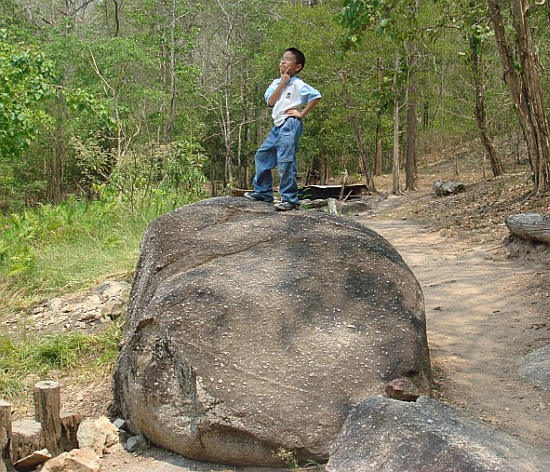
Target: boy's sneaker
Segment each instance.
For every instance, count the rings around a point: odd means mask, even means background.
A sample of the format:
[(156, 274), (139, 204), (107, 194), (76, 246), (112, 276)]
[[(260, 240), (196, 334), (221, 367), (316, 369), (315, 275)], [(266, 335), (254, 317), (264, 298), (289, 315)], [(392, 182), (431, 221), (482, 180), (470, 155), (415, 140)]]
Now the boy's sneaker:
[(279, 211), (285, 211), (297, 209), (299, 205), (298, 204), (285, 201), (277, 203), (274, 206), (275, 209)]
[(244, 197), (250, 200), (255, 201), (261, 201), (269, 203), (273, 203), (273, 199), (270, 199), (258, 193), (254, 192), (244, 192)]

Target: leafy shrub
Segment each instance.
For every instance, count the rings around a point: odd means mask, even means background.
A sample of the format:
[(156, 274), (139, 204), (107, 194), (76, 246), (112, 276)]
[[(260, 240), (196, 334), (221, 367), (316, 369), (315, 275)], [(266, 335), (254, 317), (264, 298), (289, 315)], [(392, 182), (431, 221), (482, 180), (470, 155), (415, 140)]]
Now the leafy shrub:
[[(0, 277), (4, 276), (27, 292), (46, 287), (52, 292), (64, 286), (69, 274), (56, 283), (49, 283), (49, 272), (60, 274), (58, 268), (70, 269), (70, 257), (77, 263), (85, 266), (87, 260), (100, 271), (105, 259), (111, 260), (103, 269), (117, 271), (115, 256), (121, 261), (137, 255), (141, 235), (148, 223), (160, 215), (178, 206), (196, 201), (205, 195), (204, 184), (206, 180), (202, 170), (203, 156), (199, 146), (191, 142), (182, 142), (158, 147), (153, 156), (154, 166), (142, 155), (121, 163), (111, 172), (106, 182), (101, 182), (97, 174), (93, 184), (97, 200), (80, 200), (73, 196), (58, 205), (44, 204), (23, 211), (0, 217)], [(96, 147), (80, 149), (84, 156)], [(92, 279), (102, 275), (94, 269)], [(100, 166), (87, 171), (102, 169)]]

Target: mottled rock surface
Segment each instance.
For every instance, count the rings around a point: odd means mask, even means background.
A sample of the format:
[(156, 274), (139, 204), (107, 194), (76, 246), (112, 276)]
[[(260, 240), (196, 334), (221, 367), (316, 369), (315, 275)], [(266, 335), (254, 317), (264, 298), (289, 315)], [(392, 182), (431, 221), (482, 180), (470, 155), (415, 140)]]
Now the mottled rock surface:
[(388, 381), (401, 377), (413, 377), (418, 387), (427, 388), (430, 377), (429, 355), (426, 341), (423, 297), (417, 281), (402, 259), (385, 239), (362, 225), (315, 211), (276, 212), (270, 204), (226, 197), (207, 200), (175, 210), (152, 223), (146, 233), (131, 292), (124, 344), (114, 372), (114, 412), (125, 418), (132, 433), (142, 433), (155, 444), (194, 459), (235, 464), (281, 465), (276, 449), (294, 450), (299, 458), (323, 461), (352, 406), (367, 396), (383, 392)]
[(380, 397), (371, 397), (356, 405), (350, 413), (341, 432), (331, 449), (331, 456), (326, 468), (327, 472), (393, 472), (397, 471), (422, 472), (539, 472), (550, 470), (550, 459), (540, 451), (510, 435), (496, 430), (468, 416), (459, 410), (427, 397), (421, 397), (415, 402), (406, 402)]
[(101, 458), (108, 448), (119, 442), (118, 429), (109, 419), (104, 416), (96, 419), (90, 418), (85, 419), (79, 426), (77, 434), (79, 448), (91, 448)]
[(550, 345), (538, 349), (525, 356), (519, 367), (519, 374), (530, 382), (547, 391), (550, 391)]

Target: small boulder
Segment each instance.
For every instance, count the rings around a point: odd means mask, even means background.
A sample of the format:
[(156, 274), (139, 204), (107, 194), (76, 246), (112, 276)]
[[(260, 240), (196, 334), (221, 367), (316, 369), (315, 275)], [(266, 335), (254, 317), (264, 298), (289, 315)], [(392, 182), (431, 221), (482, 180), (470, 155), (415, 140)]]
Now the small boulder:
[(12, 453), (12, 459), (16, 461), (32, 455), (33, 452), (39, 450), (44, 447), (42, 436), (42, 430), (39, 422), (30, 419), (14, 420), (12, 426), (12, 441), (11, 445)]
[(532, 352), (523, 358), (519, 366), (519, 372), (522, 377), (546, 391), (550, 391), (550, 345), (547, 345)]
[(99, 472), (101, 467), (99, 458), (92, 448), (85, 448), (83, 449), (75, 449), (69, 452), (65, 452), (46, 462), (40, 472)]
[(110, 420), (104, 416), (96, 419), (88, 418), (83, 421), (80, 425), (77, 433), (78, 443), (80, 448), (92, 448), (100, 457), (104, 454), (106, 449), (115, 444), (119, 441), (118, 428), (110, 422)]
[(326, 472), (391, 472), (396, 471), (419, 472), (537, 472), (550, 471), (550, 458), (544, 453), (508, 434), (494, 429), (468, 416), (459, 410), (428, 397), (422, 396), (415, 402), (404, 402), (382, 397), (371, 397), (361, 402), (353, 408), (331, 449), (330, 459), (326, 468)]
[(147, 444), (146, 440), (142, 434), (138, 434), (140, 435), (131, 436), (128, 438), (125, 444), (125, 449), (129, 452), (134, 452), (141, 449), (146, 448)]
[(125, 420), (121, 418), (117, 418), (113, 423), (116, 428), (118, 428), (119, 431), (124, 428), (125, 424)]

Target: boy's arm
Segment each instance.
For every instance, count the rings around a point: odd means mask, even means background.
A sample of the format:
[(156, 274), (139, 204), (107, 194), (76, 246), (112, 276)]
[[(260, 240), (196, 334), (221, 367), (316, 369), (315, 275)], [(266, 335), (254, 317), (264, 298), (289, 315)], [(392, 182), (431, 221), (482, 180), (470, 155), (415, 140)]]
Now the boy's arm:
[(300, 111), (295, 109), (290, 109), (286, 111), (287, 115), (302, 119), (314, 108), (321, 99), (322, 98), (317, 98), (307, 103), (305, 107)]
[(267, 102), (268, 106), (273, 107), (281, 96), (282, 92), (292, 77), (288, 74), (288, 70), (281, 74), (281, 78), (279, 83), (276, 88), (268, 99)]

